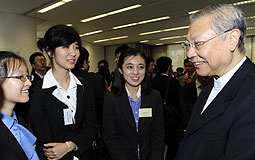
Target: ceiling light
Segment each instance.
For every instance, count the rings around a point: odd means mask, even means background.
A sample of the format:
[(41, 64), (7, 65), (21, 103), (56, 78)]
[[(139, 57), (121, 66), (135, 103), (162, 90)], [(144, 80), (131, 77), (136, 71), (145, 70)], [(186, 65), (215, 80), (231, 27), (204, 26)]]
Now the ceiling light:
[(44, 13), (58, 7), (67, 3), (71, 2), (73, 0), (64, 0), (57, 2), (53, 4), (38, 11), (40, 13)]
[(114, 27), (111, 29), (117, 29), (129, 27), (134, 26), (139, 24), (137, 23), (131, 23), (129, 24), (123, 25)]
[(99, 40), (94, 41), (94, 43), (98, 43), (108, 41), (116, 40), (121, 39), (128, 38), (128, 36), (119, 36), (121, 37), (116, 37), (110, 38)]
[(136, 22), (132, 23), (119, 26), (114, 27), (111, 29), (117, 29), (129, 27), (133, 26), (138, 25), (149, 23), (158, 21), (168, 19), (171, 17), (169, 16), (164, 16), (166, 17), (154, 18), (156, 19), (145, 20), (140, 22)]
[(158, 44), (154, 44), (157, 45), (165, 45), (162, 43), (156, 43)]
[(140, 3), (139, 5), (138, 3), (137, 5), (135, 5), (121, 9), (114, 11), (108, 13), (108, 15), (111, 15), (123, 12), (137, 8), (141, 7)]
[(248, 34), (245, 36), (255, 36), (255, 33), (251, 33), (253, 34)]
[(98, 31), (94, 31), (86, 33), (80, 35), (80, 37), (91, 35), (103, 32), (103, 30), (96, 30)]
[(150, 41), (148, 40), (144, 40), (140, 41), (140, 43), (146, 43)]
[(180, 43), (184, 43), (186, 41), (177, 41), (173, 43), (179, 44)]
[(86, 22), (91, 21), (102, 18), (108, 16), (107, 14), (103, 14), (99, 15), (85, 19), (81, 20), (81, 22)]
[(145, 35), (146, 35), (158, 33), (171, 31), (185, 29), (189, 28), (189, 26), (181, 26), (183, 27), (178, 27), (166, 29), (153, 31), (141, 33), (138, 35), (142, 35), (140, 36)]
[(251, 16), (249, 17), (244, 17), (244, 19), (255, 19), (255, 16)]
[(66, 24), (66, 26), (70, 26), (71, 28), (72, 24)]
[(255, 29), (255, 27), (247, 27), (247, 30), (254, 29)]
[(122, 37), (118, 37), (110, 38), (110, 40), (114, 40), (126, 38), (129, 36), (120, 36)]
[(244, 1), (233, 3), (233, 5), (237, 6), (246, 4), (255, 3), (255, 0), (246, 0), (248, 1)]
[(169, 37), (161, 38), (158, 40), (167, 40), (181, 38), (186, 37), (186, 35), (182, 35), (184, 36), (177, 36)]
[(88, 18), (81, 20), (81, 22), (87, 22), (101, 18), (115, 14), (119, 13), (133, 9), (141, 7), (143, 5), (138, 4), (136, 5), (135, 5), (124, 8), (117, 10), (102, 14)]
[(201, 10), (193, 10), (195, 11), (191, 11), (187, 13), (191, 15), (192, 14), (194, 14), (200, 11)]

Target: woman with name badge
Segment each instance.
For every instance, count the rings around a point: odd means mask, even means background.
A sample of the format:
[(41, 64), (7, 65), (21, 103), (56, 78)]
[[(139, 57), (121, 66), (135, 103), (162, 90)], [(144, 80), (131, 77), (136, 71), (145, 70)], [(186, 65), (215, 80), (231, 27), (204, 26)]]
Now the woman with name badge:
[(96, 128), (93, 110), (90, 102), (90, 97), (86, 83), (79, 79), (69, 71), (73, 69), (80, 54), (81, 41), (78, 33), (71, 27), (64, 25), (56, 25), (47, 30), (44, 37), (38, 41), (37, 45), (41, 51), (45, 50), (49, 56), (51, 61), (52, 67), (45, 75), (43, 79), (35, 83), (32, 93), (31, 100), (31, 104), (29, 112), (32, 126), (38, 139), (37, 147), (40, 159), (49, 159), (78, 160), (88, 159), (85, 153), (90, 146), (96, 133)]
[(159, 92), (149, 88), (146, 77), (147, 75), (146, 56), (141, 52), (132, 48), (121, 54), (116, 71), (112, 88), (112, 92), (107, 93), (104, 100), (103, 121), (103, 131), (105, 143), (107, 147), (112, 160), (163, 160), (164, 145), (163, 109), (161, 99)]
[(8, 51), (0, 51), (0, 82), (1, 90), (0, 113), (0, 160), (40, 160), (35, 150), (35, 146), (36, 138), (28, 129), (25, 123), (25, 121), (15, 114), (14, 108), (17, 103), (26, 103), (29, 99), (29, 89), (31, 85), (31, 76), (28, 76), (27, 66), (24, 59), (13, 53)]

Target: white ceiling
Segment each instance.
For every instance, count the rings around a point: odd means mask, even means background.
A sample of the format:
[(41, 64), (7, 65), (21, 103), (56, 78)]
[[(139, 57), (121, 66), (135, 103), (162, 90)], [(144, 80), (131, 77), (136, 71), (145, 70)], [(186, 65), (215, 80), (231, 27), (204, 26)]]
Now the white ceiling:
[[(188, 12), (202, 8), (210, 4), (227, 3), (234, 3), (242, 0), (74, 0), (71, 2), (43, 14), (36, 12), (40, 9), (59, 0), (0, 0), (0, 11), (20, 14), (36, 18), (37, 20), (37, 29), (38, 33), (43, 33), (51, 26), (57, 24), (63, 24), (72, 23), (74, 27), (78, 30), (80, 34), (98, 30), (103, 30), (104, 32), (84, 37), (81, 39), (87, 42), (94, 43), (93, 41), (114, 37), (125, 36), (129, 38), (99, 43), (96, 44), (105, 46), (128, 43), (138, 42), (142, 40), (149, 40), (148, 44), (154, 45), (158, 43), (168, 44), (183, 40), (184, 38), (160, 41), (159, 38), (184, 35), (187, 33), (187, 29), (165, 32), (143, 36), (139, 36), (139, 33), (176, 27), (185, 26), (189, 24), (189, 17)], [(105, 13), (133, 5), (141, 3), (142, 7), (110, 16), (85, 23), (80, 22), (81, 19), (88, 18), (100, 14)], [(132, 27), (115, 30), (112, 30), (112, 27), (135, 22), (161, 17), (168, 16), (172, 18), (165, 20)], [(239, 6), (245, 13), (245, 16), (255, 16), (255, 3), (252, 4)], [(250, 27), (255, 26), (255, 19), (247, 20), (247, 26)], [(247, 30), (247, 33), (255, 33), (255, 29), (251, 30)]]

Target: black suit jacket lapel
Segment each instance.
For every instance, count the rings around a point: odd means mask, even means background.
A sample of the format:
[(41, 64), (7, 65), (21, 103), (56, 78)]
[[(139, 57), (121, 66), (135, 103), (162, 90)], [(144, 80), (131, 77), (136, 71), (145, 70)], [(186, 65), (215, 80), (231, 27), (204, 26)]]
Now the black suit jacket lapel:
[(5, 143), (6, 145), (6, 147), (8, 147), (22, 159), (27, 159), (27, 157), (25, 153), (20, 145), (16, 139), (2, 121), (1, 119), (0, 122), (0, 135), (1, 143)]
[(208, 87), (206, 92), (196, 105), (197, 105), (196, 110), (189, 125), (188, 128), (186, 136), (190, 135), (192, 133), (203, 126), (216, 117), (224, 112), (225, 103), (232, 99), (238, 91), (239, 87), (242, 83), (242, 81), (247, 75), (254, 67), (254, 66), (250, 61), (247, 57), (247, 59), (244, 63), (237, 71), (225, 86), (215, 98), (207, 108), (201, 116), (201, 112), (209, 95), (211, 91), (212, 86)]
[[(117, 98), (119, 98), (119, 106), (121, 109), (123, 113), (123, 114), (126, 118), (126, 119), (133, 130), (134, 129), (136, 132), (136, 126), (133, 114), (129, 101), (128, 96), (124, 88), (122, 91), (122, 92), (121, 96)], [(122, 116), (121, 114), (120, 116)]]
[[(152, 101), (149, 99), (153, 97), (150, 97), (150, 96), (146, 94), (142, 91), (141, 98), (141, 104), (140, 108), (152, 108), (150, 102)], [(146, 122), (149, 117), (148, 118), (146, 117), (142, 117), (144, 118), (139, 118), (139, 126), (138, 124), (139, 131), (143, 129), (142, 128)], [(152, 117), (149, 118), (152, 118), (154, 116), (152, 113)], [(153, 109), (152, 112), (153, 113)]]
[(80, 121), (80, 118), (84, 115), (85, 109), (85, 105), (84, 107), (85, 103), (83, 102), (84, 100), (84, 86), (78, 85), (77, 86), (77, 102), (76, 109), (75, 120), (77, 125)]

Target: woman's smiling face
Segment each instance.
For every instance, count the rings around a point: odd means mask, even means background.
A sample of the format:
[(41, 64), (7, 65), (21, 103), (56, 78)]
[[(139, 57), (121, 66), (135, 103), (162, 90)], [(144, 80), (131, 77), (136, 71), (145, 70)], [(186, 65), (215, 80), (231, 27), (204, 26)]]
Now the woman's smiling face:
[(145, 76), (146, 66), (144, 58), (142, 58), (139, 54), (136, 56), (130, 56), (126, 57), (122, 66), (122, 69), (119, 69), (120, 72), (123, 76), (125, 80), (126, 85), (128, 88), (131, 87), (135, 87), (133, 88), (139, 87), (139, 86), (144, 78)]

